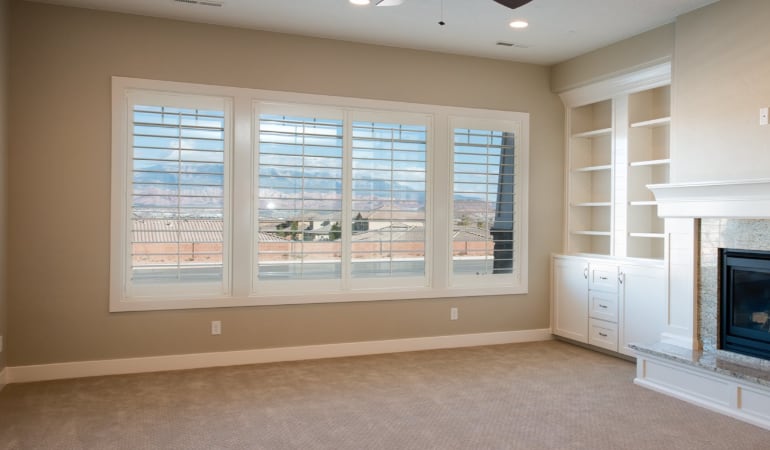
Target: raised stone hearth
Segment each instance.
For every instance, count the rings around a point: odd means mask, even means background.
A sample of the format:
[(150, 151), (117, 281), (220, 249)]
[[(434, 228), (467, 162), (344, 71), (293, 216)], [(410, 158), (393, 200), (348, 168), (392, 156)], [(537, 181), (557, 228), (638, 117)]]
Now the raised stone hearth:
[(770, 369), (764, 363), (756, 361), (753, 365), (747, 360), (734, 360), (732, 355), (724, 355), (717, 351), (692, 350), (668, 344), (659, 343), (651, 345), (631, 345), (637, 355), (637, 371), (636, 384), (770, 430)]

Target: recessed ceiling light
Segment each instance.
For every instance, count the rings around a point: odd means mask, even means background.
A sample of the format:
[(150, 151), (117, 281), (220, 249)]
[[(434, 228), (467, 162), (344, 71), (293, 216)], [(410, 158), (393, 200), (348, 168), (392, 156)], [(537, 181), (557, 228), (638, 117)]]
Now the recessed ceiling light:
[(370, 0), (349, 0), (350, 3), (354, 5), (366, 5), (370, 4)]
[(518, 19), (510, 22), (509, 25), (511, 28), (520, 29), (527, 28), (529, 24), (528, 23), (527, 21)]

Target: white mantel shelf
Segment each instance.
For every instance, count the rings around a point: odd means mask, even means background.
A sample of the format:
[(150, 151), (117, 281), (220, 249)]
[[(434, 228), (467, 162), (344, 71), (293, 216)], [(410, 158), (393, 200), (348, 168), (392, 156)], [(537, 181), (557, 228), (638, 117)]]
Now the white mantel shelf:
[(751, 180), (740, 180), (688, 183), (654, 184), (646, 186), (654, 193), (658, 207), (658, 215), (662, 217), (679, 218), (770, 218), (770, 179), (755, 179)]

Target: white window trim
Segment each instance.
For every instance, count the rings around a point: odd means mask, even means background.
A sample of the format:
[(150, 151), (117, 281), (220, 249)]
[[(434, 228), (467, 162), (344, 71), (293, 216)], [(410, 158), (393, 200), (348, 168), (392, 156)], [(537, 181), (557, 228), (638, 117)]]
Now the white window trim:
[[(133, 311), (363, 301), (419, 299), (522, 294), (528, 292), (528, 232), (529, 113), (525, 113), (351, 98), (118, 77), (112, 77), (112, 152), (110, 312)], [(254, 240), (256, 213), (253, 209), (253, 198), (256, 194), (256, 159), (253, 153), (260, 132), (254, 127), (253, 114), (257, 103), (272, 103), (354, 110), (376, 114), (391, 112), (424, 115), (429, 117), (428, 178), (433, 186), (451, 186), (452, 178), (451, 117), (516, 124), (518, 161), (522, 168), (519, 198), (521, 202), (517, 225), (519, 248), (515, 258), (519, 264), (512, 277), (500, 277), (502, 284), (489, 282), (490, 277), (481, 277), (479, 285), (460, 285), (453, 283), (451, 271), (451, 189), (428, 188), (426, 201), (432, 214), (426, 219), (432, 232), (426, 244), (427, 287), (377, 287), (334, 292), (294, 292), (288, 289), (283, 292), (255, 293)], [(231, 198), (231, 251), (227, 262), (230, 266), (229, 288), (225, 296), (127, 297), (126, 292), (126, 255), (127, 169), (128, 117), (126, 107), (126, 92), (131, 90), (155, 91), (164, 93), (228, 98), (232, 100), (230, 181)]]
[[(525, 142), (527, 133), (522, 128), (522, 123), (514, 120), (489, 119), (485, 118), (449, 116), (449, 143), (453, 142), (454, 130), (458, 128), (466, 128), (514, 132), (516, 147), (515, 181), (514, 238), (514, 254), (521, 257), (514, 257), (514, 265), (512, 275), (514, 279), (513, 285), (523, 285), (526, 293), (527, 269), (528, 265), (526, 261), (522, 261), (524, 255), (528, 254), (528, 214), (529, 158), (528, 143)], [(450, 267), (449, 273), (451, 280), (450, 286), (456, 289), (469, 288), (474, 288), (479, 279), (488, 287), (506, 287), (511, 285), (511, 277), (501, 276), (494, 276), (454, 275)], [(449, 148), (450, 159), (454, 164), (454, 148)], [(454, 192), (454, 181), (450, 178), (449, 191)], [(519, 151), (519, 146), (524, 147), (527, 151)], [(450, 210), (454, 209), (450, 203)]]

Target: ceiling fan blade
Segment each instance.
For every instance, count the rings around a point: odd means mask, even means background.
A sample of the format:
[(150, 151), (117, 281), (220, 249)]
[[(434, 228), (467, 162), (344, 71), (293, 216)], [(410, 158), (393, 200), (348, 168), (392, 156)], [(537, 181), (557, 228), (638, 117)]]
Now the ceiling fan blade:
[(533, 0), (493, 0), (496, 2), (502, 5), (512, 9), (515, 9), (528, 3)]

